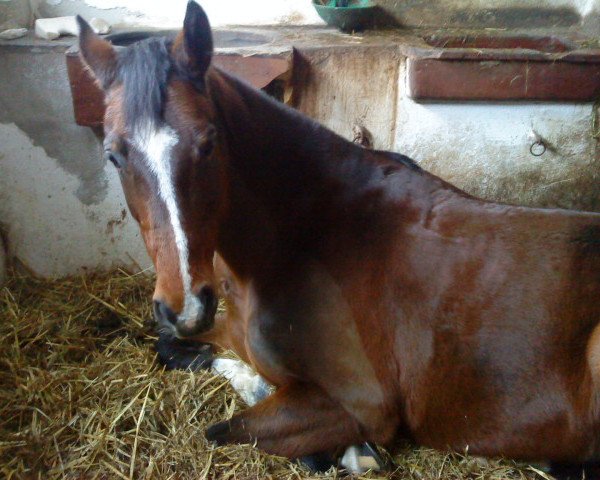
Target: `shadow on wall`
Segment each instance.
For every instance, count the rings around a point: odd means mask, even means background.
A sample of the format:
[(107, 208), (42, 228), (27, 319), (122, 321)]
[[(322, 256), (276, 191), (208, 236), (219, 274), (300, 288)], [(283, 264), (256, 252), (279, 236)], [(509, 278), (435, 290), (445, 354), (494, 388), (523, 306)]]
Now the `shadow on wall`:
[(374, 10), (373, 19), (373, 23), (375, 28), (388, 28), (401, 27), (402, 25), (394, 15), (380, 6), (376, 6)]

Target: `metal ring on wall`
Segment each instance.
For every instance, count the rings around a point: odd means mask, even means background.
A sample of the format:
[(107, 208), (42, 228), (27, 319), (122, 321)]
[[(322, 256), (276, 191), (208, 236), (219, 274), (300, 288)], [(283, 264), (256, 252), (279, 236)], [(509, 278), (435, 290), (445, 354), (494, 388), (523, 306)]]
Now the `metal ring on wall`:
[(530, 147), (530, 153), (534, 156), (538, 157), (543, 155), (546, 152), (547, 148), (543, 141), (539, 141), (534, 142)]

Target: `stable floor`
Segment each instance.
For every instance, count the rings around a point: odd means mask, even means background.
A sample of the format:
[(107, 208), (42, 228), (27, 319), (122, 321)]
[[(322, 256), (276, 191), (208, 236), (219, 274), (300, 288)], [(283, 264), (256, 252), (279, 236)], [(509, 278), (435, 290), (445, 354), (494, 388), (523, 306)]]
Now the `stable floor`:
[[(153, 277), (115, 271), (108, 274), (98, 274), (55, 281), (46, 281), (14, 275), (0, 291), (0, 477), (10, 479), (106, 478), (143, 479), (278, 479), (339, 478), (344, 476), (335, 470), (315, 476), (298, 465), (281, 458), (266, 455), (249, 446), (211, 447), (204, 439), (203, 432), (207, 425), (229, 417), (245, 405), (225, 380), (208, 372), (165, 371), (155, 360), (150, 305)], [(394, 464), (388, 474), (368, 474), (363, 478), (432, 479), (530, 479), (549, 478), (532, 467), (453, 454), (445, 454), (404, 444), (391, 454), (381, 452)]]

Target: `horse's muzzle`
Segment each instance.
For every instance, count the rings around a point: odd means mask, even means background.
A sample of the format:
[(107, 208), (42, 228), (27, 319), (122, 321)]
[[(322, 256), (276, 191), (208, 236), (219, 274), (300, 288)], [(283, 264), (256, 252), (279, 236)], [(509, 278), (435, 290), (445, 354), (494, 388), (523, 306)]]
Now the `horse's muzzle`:
[(196, 297), (199, 305), (194, 316), (190, 317), (176, 314), (165, 302), (158, 300), (154, 300), (153, 304), (154, 316), (160, 328), (170, 330), (178, 337), (188, 337), (196, 335), (206, 331), (212, 328), (214, 324), (214, 320), (218, 305), (218, 299), (213, 289), (208, 286), (204, 286)]

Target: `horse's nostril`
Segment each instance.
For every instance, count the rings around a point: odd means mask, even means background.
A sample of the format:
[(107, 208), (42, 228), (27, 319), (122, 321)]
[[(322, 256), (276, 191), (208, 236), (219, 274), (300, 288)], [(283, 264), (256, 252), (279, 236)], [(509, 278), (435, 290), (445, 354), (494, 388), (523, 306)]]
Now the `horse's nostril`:
[(163, 322), (168, 321), (173, 324), (177, 324), (177, 317), (173, 311), (163, 302), (156, 300), (153, 303), (153, 308), (155, 317), (158, 322)]

